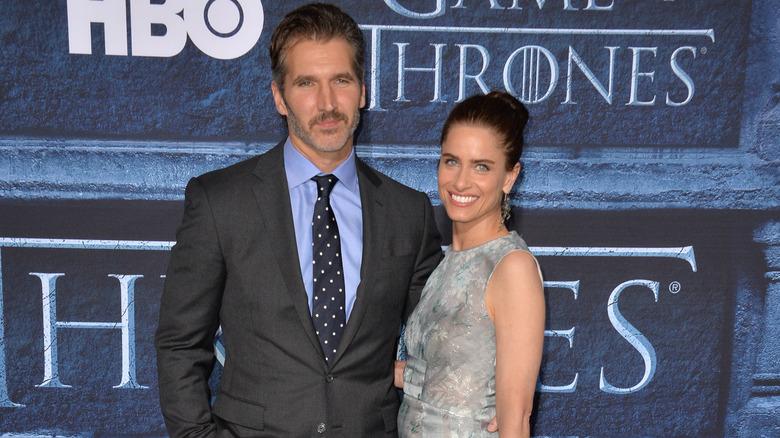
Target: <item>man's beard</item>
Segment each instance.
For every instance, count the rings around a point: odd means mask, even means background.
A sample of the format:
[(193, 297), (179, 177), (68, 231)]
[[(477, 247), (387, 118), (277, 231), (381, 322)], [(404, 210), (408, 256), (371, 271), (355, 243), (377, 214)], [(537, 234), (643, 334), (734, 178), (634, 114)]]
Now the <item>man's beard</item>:
[[(336, 120), (341, 120), (349, 124), (349, 118), (344, 114), (335, 110), (326, 112), (319, 115), (309, 122), (308, 130), (303, 123), (293, 112), (285, 100), (288, 112), (287, 116), (288, 126), (292, 133), (314, 149), (323, 152), (333, 152), (341, 150), (347, 143), (354, 133), (359, 123), (360, 113), (359, 109), (356, 110), (351, 123), (347, 128), (342, 142), (341, 140), (334, 146), (329, 146), (317, 143), (314, 139), (312, 134), (312, 130), (315, 124), (323, 121)], [(339, 130), (340, 127), (334, 128)]]

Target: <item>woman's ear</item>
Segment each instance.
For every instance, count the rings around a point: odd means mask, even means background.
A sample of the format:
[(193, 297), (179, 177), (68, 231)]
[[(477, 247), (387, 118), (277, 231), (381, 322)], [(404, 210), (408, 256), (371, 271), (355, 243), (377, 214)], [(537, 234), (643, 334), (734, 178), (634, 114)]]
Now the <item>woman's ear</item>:
[(518, 162), (507, 174), (503, 188), (503, 192), (507, 194), (510, 193), (513, 186), (517, 178), (518, 178), (521, 167), (521, 164)]

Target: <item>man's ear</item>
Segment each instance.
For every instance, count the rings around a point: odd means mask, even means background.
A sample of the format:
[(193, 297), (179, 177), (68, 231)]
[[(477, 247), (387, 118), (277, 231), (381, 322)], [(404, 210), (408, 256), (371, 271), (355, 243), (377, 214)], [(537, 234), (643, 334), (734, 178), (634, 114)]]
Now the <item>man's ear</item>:
[(274, 81), (271, 82), (271, 87), (274, 100), (277, 111), (283, 116), (288, 116), (288, 110), (282, 94), (282, 92)]
[(359, 108), (364, 108), (366, 104), (366, 100), (365, 95), (366, 97), (365, 88), (365, 84), (361, 84), (361, 95)]

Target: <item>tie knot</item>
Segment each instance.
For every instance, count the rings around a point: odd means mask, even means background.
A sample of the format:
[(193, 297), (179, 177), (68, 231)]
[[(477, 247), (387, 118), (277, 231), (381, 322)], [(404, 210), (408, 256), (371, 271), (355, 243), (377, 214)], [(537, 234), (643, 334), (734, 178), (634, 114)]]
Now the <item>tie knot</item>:
[(338, 180), (338, 178), (331, 174), (326, 175), (316, 176), (315, 175), (312, 179), (317, 183), (318, 187), (318, 191), (322, 193), (323, 196), (328, 196), (333, 187)]

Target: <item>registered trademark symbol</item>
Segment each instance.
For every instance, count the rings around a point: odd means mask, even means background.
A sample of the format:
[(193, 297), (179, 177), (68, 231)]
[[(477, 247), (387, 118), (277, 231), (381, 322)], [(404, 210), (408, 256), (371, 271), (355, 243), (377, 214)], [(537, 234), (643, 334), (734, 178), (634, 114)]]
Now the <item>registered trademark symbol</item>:
[(681, 290), (681, 285), (678, 281), (674, 281), (669, 284), (669, 291), (674, 294), (676, 294), (680, 292)]
[(707, 47), (701, 47), (700, 51), (702, 54), (706, 54), (708, 50)]

